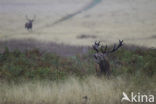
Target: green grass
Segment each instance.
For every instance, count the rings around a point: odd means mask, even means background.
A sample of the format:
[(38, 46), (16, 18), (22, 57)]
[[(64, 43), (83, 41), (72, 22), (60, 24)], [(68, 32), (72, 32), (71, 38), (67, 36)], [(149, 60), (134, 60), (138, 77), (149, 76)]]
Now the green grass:
[[(93, 57), (94, 51), (90, 50), (87, 55), (79, 55), (68, 57), (62, 57), (52, 53), (42, 53), (38, 50), (37, 49), (31, 50), (27, 50), (23, 52), (18, 51), (20, 50), (14, 50), (11, 53), (7, 47), (4, 52), (0, 54), (0, 79), (9, 80), (18, 80), (25, 79), (23, 80), (35, 79), (39, 79), (58, 80), (62, 80), (71, 75), (82, 77), (95, 74), (95, 64)], [(111, 66), (112, 74), (112, 76), (127, 75), (131, 76), (132, 75), (136, 77), (155, 77), (156, 73), (156, 69), (155, 71), (156, 65), (156, 50), (154, 49), (143, 49), (139, 48), (134, 50), (128, 49), (128, 50), (123, 48), (112, 54), (108, 56), (109, 61)]]
[(11, 80), (28, 79), (45, 79), (54, 80), (63, 79), (67, 76), (71, 75), (82, 76), (88, 73), (90, 73), (89, 74), (94, 72), (94, 68), (92, 58), (83, 59), (86, 57), (84, 57), (82, 58), (78, 56), (75, 56), (68, 58), (61, 57), (56, 55), (57, 54), (49, 53), (40, 53), (39, 50), (36, 49), (23, 52), (21, 52), (18, 50), (11, 52), (10, 52), (7, 47), (4, 52), (0, 54), (0, 79)]

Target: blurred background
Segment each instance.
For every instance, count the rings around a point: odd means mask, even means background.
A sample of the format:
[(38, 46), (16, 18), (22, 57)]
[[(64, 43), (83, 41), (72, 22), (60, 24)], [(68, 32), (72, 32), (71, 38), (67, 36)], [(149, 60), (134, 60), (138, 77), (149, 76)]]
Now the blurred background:
[[(70, 45), (83, 46), (90, 46), (94, 41), (98, 40), (102, 41), (107, 44), (111, 44), (116, 42), (120, 39), (124, 40), (128, 44), (133, 44), (141, 46), (152, 47), (156, 47), (156, 0), (0, 0), (0, 40), (5, 41), (15, 39), (17, 40), (22, 39), (34, 39), (38, 41), (47, 42), (52, 42)], [(26, 17), (27, 15), (30, 19), (36, 16), (33, 26), (33, 31), (28, 31), (24, 28), (24, 24), (27, 22)]]

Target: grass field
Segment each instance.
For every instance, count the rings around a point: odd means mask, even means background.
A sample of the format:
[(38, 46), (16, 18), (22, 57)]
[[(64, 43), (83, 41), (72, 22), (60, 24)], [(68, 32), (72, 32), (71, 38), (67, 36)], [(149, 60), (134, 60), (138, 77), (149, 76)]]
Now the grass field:
[[(104, 78), (99, 78), (95, 76), (89, 76), (87, 77), (86, 77), (82, 80), (76, 77), (70, 77), (67, 79), (63, 81), (56, 82), (50, 81), (31, 81), (27, 82), (27, 81), (17, 84), (11, 83), (12, 84), (4, 83), (0, 83), (0, 91), (4, 93), (0, 93), (0, 103), (3, 104), (121, 104), (121, 100), (122, 94), (123, 91), (127, 93), (128, 94), (133, 91), (137, 94), (137, 91), (141, 93), (142, 94), (154, 94), (156, 90), (154, 80), (149, 79), (145, 79), (143, 80), (148, 82), (143, 82), (142, 84), (138, 83), (133, 79), (134, 77), (127, 79), (123, 77), (117, 77), (109, 79), (102, 77)], [(87, 100), (83, 99), (84, 96), (87, 96)], [(130, 104), (125, 101), (124, 104)]]
[[(125, 46), (117, 52), (116, 52), (108, 56), (111, 66), (111, 75), (109, 78), (104, 76), (98, 77), (95, 71), (95, 66), (96, 64), (93, 59), (93, 53), (92, 49), (88, 48), (88, 53), (84, 54), (79, 54), (66, 57), (55, 54), (51, 52), (50, 53), (44, 52), (40, 52), (40, 50), (36, 49), (22, 51), (22, 52), (16, 49), (11, 51), (7, 48), (0, 54), (0, 103), (3, 104), (120, 104), (121, 102), (122, 92), (125, 92), (129, 94), (132, 92), (136, 93), (140, 92), (142, 94), (151, 94), (155, 95), (156, 89), (156, 73), (155, 69), (156, 55), (156, 50), (132, 46)], [(82, 97), (87, 96), (87, 101)]]
[[(130, 97), (131, 92), (148, 95), (151, 94), (156, 97), (156, 41), (156, 0), (0, 0), (0, 104), (121, 104), (121, 99), (124, 91)], [(124, 41), (124, 46), (117, 51), (107, 56), (110, 65), (111, 73), (110, 77), (102, 75), (100, 76), (96, 72), (97, 65), (92, 55), (95, 53), (91, 47), (95, 41), (101, 41), (103, 45), (107, 44), (112, 49), (112, 44), (117, 43), (119, 39)], [(27, 31), (23, 26), (27, 22), (26, 17), (27, 15), (30, 19), (36, 16), (32, 31)], [(122, 104), (129, 104), (129, 102), (125, 101)]]
[[(62, 43), (70, 45), (90, 45), (96, 40), (100, 40), (105, 43), (110, 44), (115, 42), (119, 39), (123, 39), (126, 43), (131, 44), (140, 45), (138, 46), (156, 47), (156, 20), (155, 22), (156, 14), (156, 1), (154, 0), (111, 0), (61, 0), (14, 0), (16, 1), (8, 0), (1, 0), (0, 3), (0, 40), (19, 39), (36, 39), (40, 41)], [(24, 29), (24, 25), (26, 21), (25, 15), (32, 19), (35, 14), (36, 16), (36, 20), (34, 23), (34, 27), (33, 32), (29, 32)], [(82, 35), (93, 36), (97, 38), (91, 38), (89, 37), (84, 39), (76, 38)]]

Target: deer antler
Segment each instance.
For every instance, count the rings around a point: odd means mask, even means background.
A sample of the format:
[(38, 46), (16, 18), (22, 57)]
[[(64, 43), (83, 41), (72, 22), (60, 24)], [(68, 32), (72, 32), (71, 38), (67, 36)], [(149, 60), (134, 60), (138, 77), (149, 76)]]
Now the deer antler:
[[(104, 48), (103, 44), (100, 48), (102, 50), (100, 50), (103, 54), (115, 52), (117, 50), (123, 45), (123, 40), (119, 40), (119, 43), (117, 47), (116, 44), (114, 44), (113, 49), (111, 51), (107, 51), (107, 47), (108, 49), (107, 44)], [(97, 49), (93, 49), (95, 50), (98, 49), (95, 47), (97, 47), (95, 44), (93, 48), (95, 48)], [(99, 47), (100, 43), (98, 46)], [(98, 52), (99, 52), (99, 51), (98, 50)]]
[(99, 52), (100, 40), (99, 42), (95, 42), (93, 46), (92, 46), (95, 51), (98, 52)]
[(123, 40), (119, 40), (119, 43), (117, 47), (115, 43), (114, 46), (112, 50), (111, 49), (110, 53), (114, 52), (120, 48), (123, 44)]

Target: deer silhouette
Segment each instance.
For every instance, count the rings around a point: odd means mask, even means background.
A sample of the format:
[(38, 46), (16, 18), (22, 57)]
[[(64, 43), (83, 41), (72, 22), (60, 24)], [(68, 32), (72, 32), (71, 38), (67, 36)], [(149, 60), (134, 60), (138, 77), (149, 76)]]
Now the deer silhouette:
[(36, 16), (35, 15), (33, 19), (29, 19), (26, 15), (27, 22), (25, 24), (25, 28), (28, 30), (32, 30), (34, 19), (35, 21)]
[[(99, 42), (95, 42), (93, 46), (92, 45), (93, 49), (97, 52), (94, 54), (94, 58), (100, 70), (100, 74), (109, 75), (110, 75), (110, 66), (109, 62), (107, 58), (107, 55), (110, 53), (112, 53), (118, 50), (123, 44), (123, 40), (119, 40), (119, 45), (118, 43), (117, 47), (115, 43), (114, 46), (112, 50), (108, 51), (107, 50), (108, 46), (107, 48), (107, 44), (104, 48), (104, 46), (100, 44), (100, 40)], [(96, 71), (97, 73), (97, 68)]]

